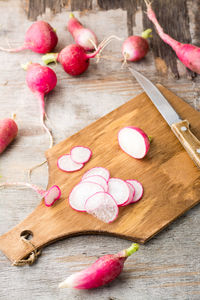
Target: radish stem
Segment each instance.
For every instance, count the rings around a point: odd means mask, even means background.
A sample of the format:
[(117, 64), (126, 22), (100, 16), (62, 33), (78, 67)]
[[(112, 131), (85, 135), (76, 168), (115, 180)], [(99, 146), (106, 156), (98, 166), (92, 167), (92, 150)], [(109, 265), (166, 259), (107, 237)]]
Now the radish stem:
[(52, 63), (52, 62), (56, 63), (57, 61), (58, 53), (47, 53), (49, 54), (44, 54), (46, 55), (42, 56), (42, 61), (46, 64)]

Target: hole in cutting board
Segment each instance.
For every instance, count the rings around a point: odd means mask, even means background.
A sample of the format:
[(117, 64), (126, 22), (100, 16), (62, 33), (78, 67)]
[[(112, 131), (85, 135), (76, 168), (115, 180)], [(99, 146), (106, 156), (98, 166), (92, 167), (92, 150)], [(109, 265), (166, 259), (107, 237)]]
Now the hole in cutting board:
[(20, 237), (22, 237), (27, 240), (31, 240), (33, 238), (33, 234), (32, 231), (29, 230), (25, 230), (21, 232)]

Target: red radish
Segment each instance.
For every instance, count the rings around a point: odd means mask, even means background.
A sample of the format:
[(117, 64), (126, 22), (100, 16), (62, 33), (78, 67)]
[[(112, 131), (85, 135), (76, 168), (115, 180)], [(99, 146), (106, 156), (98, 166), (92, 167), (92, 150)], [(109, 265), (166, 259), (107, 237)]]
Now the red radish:
[(95, 194), (88, 198), (85, 204), (85, 209), (88, 213), (93, 215), (102, 221), (106, 223), (110, 223), (112, 222), (117, 218), (119, 209), (117, 204), (114, 199), (111, 195), (105, 192), (99, 192)]
[(122, 46), (122, 53), (125, 60), (126, 61), (138, 61), (145, 57), (149, 50), (149, 45), (147, 39), (147, 38), (151, 36), (151, 34), (149, 34), (153, 31), (151, 29), (147, 29), (142, 35), (143, 36), (129, 36), (124, 42)]
[(87, 147), (79, 146), (75, 146), (77, 147), (73, 147), (70, 152), (71, 158), (74, 162), (80, 164), (88, 162), (92, 155), (92, 151)]
[(30, 188), (34, 190), (40, 195), (43, 197), (44, 197), (44, 202), (47, 207), (52, 206), (55, 202), (57, 200), (61, 197), (61, 192), (60, 188), (56, 185), (51, 186), (48, 190), (44, 190), (36, 185), (24, 182), (13, 182), (11, 183), (7, 182), (3, 182), (5, 183), (0, 183), (0, 187), (17, 186), (22, 186)]
[(145, 1), (147, 8), (147, 15), (148, 17), (152, 22), (154, 24), (161, 39), (166, 43), (173, 49), (180, 60), (186, 67), (195, 72), (199, 74), (200, 74), (200, 48), (196, 46), (189, 44), (183, 44), (177, 41), (168, 35), (164, 33), (163, 29), (158, 22), (155, 13), (152, 9), (151, 4), (148, 0), (145, 0)]
[(135, 180), (126, 180), (126, 182), (132, 185), (135, 191), (135, 193), (131, 202), (129, 203), (134, 203), (140, 200), (143, 195), (143, 187), (142, 185), (139, 181)]
[(78, 211), (85, 211), (85, 203), (88, 198), (94, 194), (98, 192), (104, 192), (104, 191), (103, 187), (96, 183), (90, 182), (82, 182), (80, 183), (74, 187), (69, 196), (69, 203), (72, 208)]
[(133, 186), (133, 185), (126, 181), (127, 184), (129, 188), (129, 197), (127, 201), (123, 204), (120, 206), (125, 206), (131, 203), (132, 203), (134, 195), (135, 195), (135, 190)]
[(9, 118), (5, 118), (7, 119), (0, 120), (0, 153), (2, 153), (6, 148), (14, 139), (17, 135), (18, 131), (18, 127), (16, 123), (13, 119)]
[(97, 47), (97, 38), (94, 32), (87, 28), (84, 28), (82, 24), (76, 19), (73, 13), (70, 13), (69, 20), (67, 26), (69, 32), (70, 32), (74, 39), (76, 43), (77, 44), (83, 47), (86, 51), (90, 51), (96, 49)]
[(73, 172), (81, 169), (84, 165), (85, 164), (79, 163), (74, 162), (71, 158), (71, 155), (69, 154), (66, 154), (62, 155), (62, 156), (58, 158), (57, 163), (58, 168), (63, 171), (68, 172)]
[(129, 126), (131, 127), (125, 127), (119, 131), (118, 136), (118, 141), (120, 146), (122, 150), (131, 156), (137, 159), (142, 159), (146, 155), (149, 150), (150, 146), (150, 142), (148, 137), (145, 132), (141, 129), (137, 127)]
[(70, 276), (64, 281), (59, 284), (59, 288), (64, 288), (66, 287), (80, 289), (86, 289), (97, 288), (110, 282), (114, 280), (121, 272), (123, 270), (124, 264), (127, 258), (139, 249), (139, 245), (135, 243), (128, 248), (116, 254), (105, 255), (105, 256), (99, 258), (97, 261), (87, 268), (79, 272), (75, 273)]
[(99, 175), (92, 175), (94, 176), (89, 176), (82, 179), (82, 182), (86, 182), (85, 181), (89, 182), (93, 182), (98, 184), (102, 186), (105, 192), (109, 191), (108, 190), (108, 184), (105, 178)]
[(89, 170), (83, 175), (82, 179), (84, 179), (89, 176), (98, 175), (104, 177), (106, 181), (108, 181), (110, 177), (110, 175), (109, 171), (105, 168), (101, 167), (97, 167), (93, 168)]
[(8, 49), (1, 47), (0, 46), (0, 50), (10, 52), (17, 52), (21, 51), (25, 49), (29, 49), (37, 53), (47, 53), (53, 50), (57, 44), (58, 40), (55, 30), (48, 23), (44, 21), (35, 21), (30, 27), (27, 31), (25, 35), (25, 40), (24, 44), (20, 47), (15, 49)]
[(57, 78), (55, 73), (51, 68), (44, 66), (39, 65), (41, 64), (35, 63), (29, 63), (23, 66), (26, 71), (27, 69), (26, 80), (27, 84), (30, 89), (35, 95), (38, 98), (40, 106), (42, 124), (44, 128), (47, 132), (49, 136), (50, 140), (50, 149), (53, 145), (53, 139), (52, 135), (47, 127), (44, 122), (46, 116), (45, 111), (45, 107), (44, 96), (48, 93), (56, 86), (57, 82)]
[(129, 188), (126, 182), (121, 179), (117, 178), (110, 178), (108, 182), (108, 193), (113, 197), (116, 202), (118, 206), (120, 206), (127, 202), (129, 198), (129, 192), (130, 194)]

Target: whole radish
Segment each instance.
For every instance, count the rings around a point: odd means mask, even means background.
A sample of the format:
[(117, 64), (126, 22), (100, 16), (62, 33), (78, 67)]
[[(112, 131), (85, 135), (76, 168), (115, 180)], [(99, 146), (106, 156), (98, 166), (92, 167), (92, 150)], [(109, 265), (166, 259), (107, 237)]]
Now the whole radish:
[(163, 29), (158, 22), (158, 21), (154, 12), (152, 9), (151, 4), (148, 0), (144, 0), (147, 6), (147, 15), (148, 17), (152, 22), (154, 24), (161, 39), (170, 46), (175, 52), (177, 56), (184, 65), (191, 70), (199, 74), (200, 74), (200, 48), (196, 46), (189, 44), (183, 44), (177, 41), (168, 35), (164, 33)]
[(122, 53), (125, 60), (126, 61), (138, 61), (145, 57), (149, 50), (149, 44), (147, 40), (147, 38), (151, 36), (151, 29), (148, 29), (144, 32), (143, 32), (142, 36), (129, 36), (124, 42), (122, 46)]
[(26, 49), (29, 49), (37, 53), (48, 53), (48, 52), (53, 50), (57, 44), (58, 40), (58, 39), (57, 35), (55, 31), (50, 25), (50, 24), (44, 21), (35, 21), (30, 27), (27, 31), (25, 35), (25, 39), (24, 43), (21, 47), (13, 49), (8, 49), (1, 47), (0, 46), (0, 50), (8, 52), (19, 52)]
[(70, 32), (74, 39), (77, 44), (83, 47), (86, 51), (90, 51), (96, 49), (97, 47), (97, 38), (94, 32), (87, 28), (83, 27), (83, 26), (75, 17), (73, 13), (70, 13), (69, 20), (67, 26), (68, 31)]
[(100, 258), (94, 263), (86, 269), (71, 275), (64, 281), (59, 284), (60, 289), (66, 287), (80, 289), (88, 289), (97, 288), (110, 282), (114, 280), (121, 272), (123, 270), (124, 264), (127, 258), (139, 249), (139, 245), (135, 243), (128, 248), (116, 254), (106, 255)]
[(5, 118), (7, 119), (0, 120), (0, 155), (13, 140), (17, 135), (18, 131), (18, 127), (16, 123), (13, 119), (9, 118)]
[(45, 117), (46, 117), (45, 108), (44, 96), (48, 93), (56, 86), (57, 82), (57, 78), (55, 73), (51, 68), (44, 66), (39, 65), (41, 64), (35, 63), (29, 63), (25, 65), (24, 64), (24, 69), (27, 70), (26, 79), (27, 84), (30, 89), (35, 95), (39, 100), (41, 114), (41, 118), (42, 124), (45, 129), (49, 135), (50, 139), (50, 148), (52, 147), (53, 143), (53, 139), (51, 134), (49, 130), (44, 123)]

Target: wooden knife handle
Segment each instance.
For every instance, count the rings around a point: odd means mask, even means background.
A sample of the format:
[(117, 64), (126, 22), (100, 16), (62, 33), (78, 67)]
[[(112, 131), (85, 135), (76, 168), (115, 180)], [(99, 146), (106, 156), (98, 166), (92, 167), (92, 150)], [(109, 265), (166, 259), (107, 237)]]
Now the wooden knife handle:
[(196, 165), (200, 168), (200, 142), (190, 130), (189, 127), (190, 126), (188, 121), (186, 120), (184, 120), (178, 123), (172, 124), (171, 128), (174, 133), (177, 137)]

